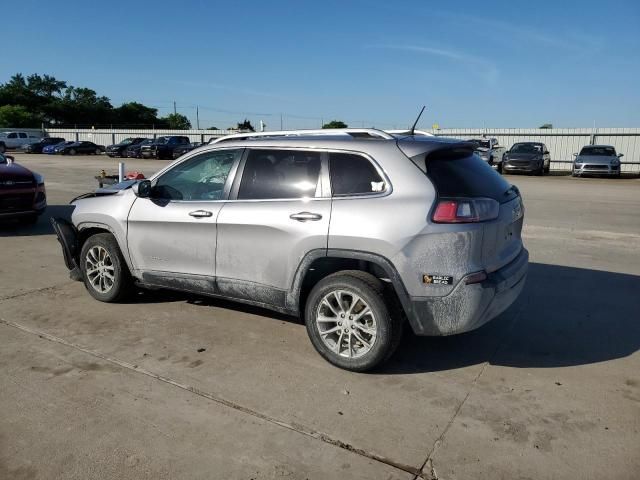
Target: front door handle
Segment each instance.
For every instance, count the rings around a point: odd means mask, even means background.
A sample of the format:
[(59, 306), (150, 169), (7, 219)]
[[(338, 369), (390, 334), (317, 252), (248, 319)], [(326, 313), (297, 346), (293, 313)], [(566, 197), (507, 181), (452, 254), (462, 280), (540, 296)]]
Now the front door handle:
[(197, 218), (211, 217), (213, 215), (212, 212), (204, 210), (197, 210), (189, 213), (190, 216)]
[(320, 214), (308, 212), (300, 212), (295, 214), (291, 214), (290, 217), (291, 219), (303, 222), (308, 221), (317, 221), (322, 219), (322, 215)]

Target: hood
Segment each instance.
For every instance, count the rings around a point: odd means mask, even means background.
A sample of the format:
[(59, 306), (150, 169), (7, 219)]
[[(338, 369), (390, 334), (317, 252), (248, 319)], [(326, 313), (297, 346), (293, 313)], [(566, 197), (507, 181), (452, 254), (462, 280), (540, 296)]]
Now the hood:
[(604, 165), (608, 165), (614, 160), (619, 160), (618, 156), (604, 156), (584, 155), (580, 155), (576, 157), (576, 162), (582, 163), (599, 164)]
[(18, 164), (14, 163), (10, 164), (6, 163), (2, 163), (0, 166), (0, 184), (7, 181), (27, 181), (34, 182), (34, 174), (28, 169)]

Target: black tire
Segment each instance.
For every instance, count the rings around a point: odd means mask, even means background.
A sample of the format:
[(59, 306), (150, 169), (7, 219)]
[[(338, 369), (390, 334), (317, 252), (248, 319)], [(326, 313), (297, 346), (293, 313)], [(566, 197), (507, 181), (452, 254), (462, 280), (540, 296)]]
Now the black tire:
[(76, 155), (76, 150), (74, 149), (70, 149), (68, 152), (68, 154), (73, 156)]
[(500, 162), (497, 166), (496, 170), (497, 170), (498, 173), (503, 174), (503, 162)]
[[(117, 302), (123, 300), (133, 289), (133, 282), (116, 240), (110, 233), (100, 233), (92, 236), (87, 239), (83, 245), (80, 256), (80, 267), (84, 283), (87, 290), (96, 300), (109, 303)], [(112, 268), (113, 280), (111, 288), (106, 291), (100, 291), (92, 282), (87, 273), (87, 269), (90, 264), (88, 258), (89, 253), (94, 247), (99, 249), (101, 248), (105, 250), (109, 256), (109, 262), (103, 262), (107, 265)]]
[(6, 147), (4, 143), (0, 143), (0, 153), (4, 154), (6, 151)]
[(100, 155), (102, 152), (98, 147), (95, 151), (95, 153), (96, 155)]
[(542, 163), (541, 166), (535, 171), (535, 175), (538, 176), (543, 176), (544, 172), (544, 166)]
[[(328, 276), (319, 281), (312, 289), (307, 299), (305, 307), (305, 321), (308, 335), (313, 345), (323, 358), (334, 365), (347, 370), (358, 372), (370, 370), (386, 361), (394, 352), (400, 342), (402, 334), (402, 316), (397, 306), (386, 293), (382, 282), (369, 273), (358, 271), (341, 271)], [(364, 303), (369, 307), (375, 319), (375, 338), (369, 350), (358, 356), (349, 357), (340, 355), (326, 344), (321, 335), (316, 318), (325, 297), (338, 290), (345, 292), (347, 298), (354, 294), (361, 298)], [(356, 333), (363, 339), (362, 331), (351, 325), (351, 330), (357, 330), (352, 337), (347, 324), (348, 319), (344, 317), (344, 330), (354, 342), (364, 348), (364, 344), (356, 337)], [(340, 318), (336, 315), (335, 329), (342, 325), (342, 321), (338, 324)], [(349, 352), (352, 353), (351, 344), (348, 344)], [(334, 344), (342, 343), (334, 340)], [(368, 335), (367, 340), (373, 338)], [(339, 329), (341, 336), (343, 331)], [(358, 351), (352, 351), (357, 355)]]

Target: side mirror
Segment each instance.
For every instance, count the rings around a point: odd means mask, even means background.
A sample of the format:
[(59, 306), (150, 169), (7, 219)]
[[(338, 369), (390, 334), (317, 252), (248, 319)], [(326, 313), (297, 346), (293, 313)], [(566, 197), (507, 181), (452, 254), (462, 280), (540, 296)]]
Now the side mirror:
[(152, 186), (150, 180), (146, 179), (134, 184), (132, 188), (136, 196), (143, 198), (149, 198), (151, 193)]
[(573, 156), (576, 157), (579, 155), (577, 153), (573, 153)]
[(548, 151), (544, 151), (543, 154), (550, 154), (550, 152)]
[(618, 154), (618, 157), (623, 157), (624, 155), (625, 154), (620, 154), (622, 153)]

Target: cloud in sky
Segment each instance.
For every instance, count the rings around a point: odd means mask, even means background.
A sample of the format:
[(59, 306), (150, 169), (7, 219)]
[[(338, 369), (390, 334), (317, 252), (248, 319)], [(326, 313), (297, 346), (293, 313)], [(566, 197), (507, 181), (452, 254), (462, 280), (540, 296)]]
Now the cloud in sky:
[(501, 21), (494, 18), (488, 18), (456, 13), (442, 12), (433, 12), (432, 14), (454, 22), (458, 25), (465, 23), (472, 27), (477, 32), (493, 35), (507, 43), (511, 43), (515, 41), (529, 45), (534, 44), (540, 46), (552, 47), (576, 53), (586, 53), (601, 50), (605, 44), (602, 38), (596, 35), (585, 35), (570, 31), (566, 31), (562, 33), (553, 33), (530, 26), (523, 22), (519, 23)]
[(454, 50), (407, 44), (381, 44), (377, 45), (370, 45), (366, 48), (393, 50), (418, 53), (425, 55), (440, 57), (450, 61), (470, 67), (474, 72), (479, 73), (482, 78), (489, 84), (495, 84), (499, 76), (499, 71), (496, 65), (490, 60)]

